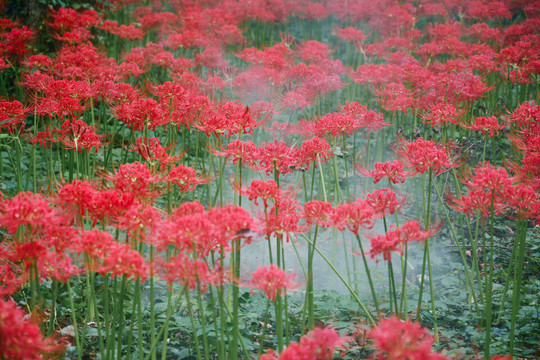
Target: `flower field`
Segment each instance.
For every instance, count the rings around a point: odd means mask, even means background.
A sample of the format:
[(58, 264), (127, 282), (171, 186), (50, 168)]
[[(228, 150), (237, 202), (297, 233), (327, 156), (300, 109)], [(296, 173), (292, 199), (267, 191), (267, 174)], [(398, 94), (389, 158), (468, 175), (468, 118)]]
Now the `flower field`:
[(0, 2), (0, 359), (198, 359), (324, 360), (337, 359), (423, 360), (428, 359), (536, 359), (540, 358), (540, 111), (538, 104), (540, 57), (540, 1), (519, 0), (355, 0), (176, 0), (18, 1)]

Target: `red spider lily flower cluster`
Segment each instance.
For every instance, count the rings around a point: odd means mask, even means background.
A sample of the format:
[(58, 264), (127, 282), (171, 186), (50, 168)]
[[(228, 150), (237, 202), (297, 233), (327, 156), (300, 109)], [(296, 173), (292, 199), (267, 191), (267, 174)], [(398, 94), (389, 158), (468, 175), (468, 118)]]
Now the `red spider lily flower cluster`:
[(264, 360), (306, 360), (310, 359), (325, 360), (329, 360), (334, 359), (334, 353), (337, 348), (344, 348), (344, 343), (348, 341), (348, 337), (341, 337), (337, 331), (330, 327), (324, 328), (316, 328), (300, 338), (300, 342), (291, 342), (288, 347), (281, 352), (278, 356), (273, 350), (269, 350), (259, 359)]
[(485, 136), (488, 132), (491, 138), (499, 134), (499, 130), (503, 130), (507, 128), (507, 126), (499, 124), (498, 119), (494, 116), (489, 117), (478, 117), (474, 119), (471, 123), (461, 123), (461, 126), (467, 129), (479, 131)]
[(59, 358), (65, 347), (55, 341), (52, 337), (44, 338), (40, 331), (39, 322), (35, 322), (28, 318), (24, 312), (19, 308), (13, 300), (8, 300), (0, 299), (0, 358), (19, 360), (25, 360), (42, 359), (44, 355), (48, 358)]
[(238, 238), (238, 234), (243, 230), (248, 229), (256, 229), (254, 222), (249, 213), (241, 207), (237, 207), (230, 205), (223, 208), (213, 208), (207, 211), (198, 202), (182, 204), (180, 207), (174, 210), (173, 215), (159, 223), (158, 230), (156, 235), (158, 248), (165, 248), (169, 246), (174, 246), (181, 252), (192, 252), (196, 254), (199, 259), (209, 255), (210, 251), (221, 251), (222, 247), (226, 252), (231, 249), (230, 244), (231, 240)]
[(13, 101), (9, 101), (0, 99), (0, 129), (6, 128), (8, 132), (13, 134), (22, 127), (24, 127), (24, 121), (29, 110), (29, 109), (25, 107), (17, 100)]
[(441, 360), (448, 358), (441, 354), (432, 352), (432, 348), (434, 340), (427, 330), (422, 328), (419, 323), (416, 323), (409, 320), (405, 322), (396, 317), (381, 320), (378, 325), (370, 331), (369, 337), (374, 340), (374, 344), (377, 349), (377, 354), (382, 358), (390, 360), (413, 359)]
[(268, 267), (262, 266), (257, 269), (251, 274), (252, 278), (249, 282), (245, 283), (245, 286), (264, 291), (266, 295), (271, 301), (275, 301), (277, 295), (281, 295), (286, 293), (287, 289), (294, 289), (298, 287), (298, 285), (294, 280), (296, 274), (291, 274), (287, 275), (286, 271), (282, 270), (278, 267), (274, 265), (269, 265)]
[(329, 203), (317, 200), (310, 201), (305, 204), (302, 216), (305, 220), (307, 225), (310, 226), (314, 224), (323, 227), (331, 227), (336, 228), (340, 231), (347, 229), (353, 233), (358, 235), (361, 228), (368, 230), (372, 228), (376, 220), (391, 214), (404, 205), (406, 197), (399, 198), (393, 190), (387, 188), (383, 188), (372, 192), (365, 195), (365, 198), (360, 198), (350, 203), (338, 204), (335, 208)]
[(357, 164), (356, 169), (361, 176), (369, 177), (373, 178), (373, 183), (377, 183), (384, 178), (386, 178), (394, 184), (401, 183), (405, 183), (405, 178), (413, 176), (415, 174), (413, 171), (409, 171), (405, 170), (404, 164), (398, 160), (394, 160), (391, 162), (375, 162), (373, 166), (373, 170), (364, 169), (361, 165)]
[(123, 244), (113, 240), (112, 234), (104, 231), (92, 230), (81, 234), (81, 238), (76, 249), (77, 252), (86, 254), (88, 261), (87, 266), (88, 270), (97, 272), (103, 274), (110, 274), (112, 277), (126, 275), (134, 279), (140, 279), (144, 282), (149, 274), (149, 266), (139, 252), (131, 249), (131, 245)]
[(540, 188), (540, 106), (535, 103), (525, 102), (520, 106), (509, 116), (508, 120), (511, 125), (511, 132), (508, 136), (521, 156), (521, 161), (505, 161), (508, 165), (516, 174), (517, 179), (524, 184), (531, 185), (537, 192)]
[(442, 223), (429, 230), (422, 231), (418, 222), (416, 221), (407, 221), (405, 224), (394, 229), (391, 228), (386, 234), (373, 237), (370, 238), (371, 246), (369, 253), (372, 258), (376, 258), (378, 255), (382, 254), (385, 261), (392, 261), (391, 254), (393, 252), (397, 252), (403, 255), (403, 248), (404, 244), (415, 241), (422, 242), (431, 237), (440, 229)]
[(413, 142), (410, 142), (400, 137), (398, 144), (394, 146), (394, 150), (400, 157), (403, 164), (413, 168), (415, 172), (423, 174), (428, 171), (432, 171), (435, 176), (451, 169), (461, 166), (461, 161), (458, 161), (458, 157), (452, 154), (453, 148), (453, 144), (440, 145), (432, 141), (420, 138)]
[(539, 219), (540, 202), (538, 199), (537, 189), (532, 186), (521, 183), (516, 183), (516, 178), (510, 176), (505, 168), (501, 167), (496, 167), (488, 163), (483, 163), (474, 169), (475, 174), (473, 176), (469, 171), (465, 173), (463, 182), (468, 188), (468, 194), (458, 198), (450, 194), (448, 198), (449, 205), (456, 210), (465, 213), (470, 216), (476, 211), (487, 217), (491, 215), (491, 210), (496, 215), (504, 214), (511, 217)]

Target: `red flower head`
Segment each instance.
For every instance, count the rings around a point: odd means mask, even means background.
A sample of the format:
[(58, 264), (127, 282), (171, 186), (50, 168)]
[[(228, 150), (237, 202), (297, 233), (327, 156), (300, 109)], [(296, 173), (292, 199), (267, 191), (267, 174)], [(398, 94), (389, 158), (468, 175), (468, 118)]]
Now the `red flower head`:
[(382, 189), (376, 190), (371, 193), (367, 194), (365, 201), (373, 208), (374, 213), (378, 216), (383, 217), (388, 214), (392, 214), (403, 205), (406, 199), (406, 196), (404, 196), (400, 199), (397, 198), (396, 193), (392, 190), (388, 188), (384, 188)]
[(396, 317), (381, 320), (378, 326), (372, 329), (368, 336), (374, 340), (374, 344), (378, 351), (380, 357), (390, 360), (416, 359), (435, 360), (443, 360), (447, 358), (444, 355), (432, 352), (433, 338), (426, 329), (421, 328), (420, 323), (414, 323), (409, 320), (405, 322)]
[(311, 163), (313, 163), (316, 168), (318, 161), (325, 162), (332, 158), (334, 155), (330, 147), (330, 146), (324, 138), (315, 137), (315, 138), (310, 139), (303, 142), (298, 152), (298, 156), (297, 167), (304, 171), (309, 169)]
[(370, 257), (375, 258), (379, 253), (383, 255), (384, 260), (391, 261), (391, 252), (396, 251), (403, 255), (402, 245), (412, 241), (417, 241), (422, 242), (435, 234), (439, 230), (442, 223), (432, 229), (425, 231), (420, 230), (420, 224), (416, 221), (408, 221), (407, 223), (393, 230), (389, 230), (386, 234), (370, 238), (371, 242)]
[(135, 198), (146, 199), (156, 197), (159, 193), (156, 185), (160, 182), (159, 176), (154, 175), (147, 166), (138, 162), (121, 164), (116, 173), (102, 176), (113, 183), (114, 189), (122, 193), (131, 193)]
[(251, 183), (250, 186), (246, 188), (242, 187), (237, 184), (233, 184), (236, 190), (243, 196), (247, 196), (249, 200), (254, 202), (255, 205), (259, 205), (257, 201), (259, 197), (262, 199), (264, 207), (268, 207), (268, 199), (275, 199), (279, 198), (282, 194), (282, 192), (277, 185), (274, 180), (263, 181), (254, 179)]
[(325, 227), (332, 225), (332, 218), (334, 211), (331, 204), (323, 201), (314, 200), (307, 202), (304, 206), (304, 212), (302, 217), (306, 219), (306, 223), (310, 225), (314, 224)]
[(420, 118), (433, 127), (446, 124), (448, 123), (457, 124), (459, 119), (461, 119), (464, 114), (464, 110), (459, 111), (453, 106), (445, 102), (440, 102), (435, 104), (430, 105), (429, 110), (421, 112), (419, 115)]
[(190, 167), (180, 164), (170, 169), (164, 177), (163, 181), (172, 183), (178, 186), (181, 191), (193, 191), (197, 185), (208, 184), (212, 179), (210, 176), (205, 175), (201, 174), (197, 174), (196, 170)]
[(300, 338), (300, 342), (291, 342), (287, 348), (277, 357), (274, 356), (275, 353), (271, 350), (260, 359), (263, 360), (330, 360), (334, 359), (334, 352), (336, 348), (343, 347), (343, 343), (349, 340), (347, 337), (340, 337), (338, 332), (330, 327), (324, 328), (316, 328)]
[(503, 130), (508, 127), (505, 125), (500, 125), (497, 120), (495, 116), (489, 117), (478, 117), (474, 119), (471, 123), (463, 123), (460, 125), (464, 128), (477, 131), (481, 131), (482, 134), (485, 135), (489, 132), (489, 136), (493, 138), (495, 136), (499, 134), (499, 130)]
[(262, 266), (260, 267), (252, 273), (252, 280), (244, 285), (253, 288), (263, 290), (271, 301), (275, 301), (277, 295), (284, 293), (289, 289), (294, 289), (299, 285), (293, 281), (295, 274), (291, 274), (287, 275), (285, 271), (274, 265), (271, 265), (267, 267)]
[(453, 144), (439, 145), (434, 142), (420, 138), (413, 142), (409, 142), (402, 138), (398, 139), (399, 144), (394, 147), (394, 151), (401, 157), (403, 164), (414, 168), (417, 173), (424, 173), (430, 170), (436, 175), (440, 174), (450, 169), (460, 166), (461, 162), (458, 162), (456, 156), (452, 156)]
[(361, 176), (372, 177), (373, 179), (373, 183), (377, 183), (384, 178), (388, 178), (393, 184), (405, 182), (405, 178), (413, 176), (415, 172), (409, 171), (405, 171), (404, 166), (402, 162), (398, 160), (394, 160), (391, 162), (378, 162), (374, 163), (373, 168), (375, 169), (371, 170), (365, 169), (358, 164), (357, 163), (356, 169)]
[(359, 233), (360, 227), (367, 229), (371, 229), (374, 225), (373, 221), (375, 216), (374, 210), (366, 200), (359, 199), (352, 203), (341, 204), (336, 207), (332, 216), (332, 226), (337, 228), (338, 230), (343, 231), (346, 227), (353, 233), (357, 235)]
[(33, 322), (16, 304), (13, 300), (6, 300), (0, 299), (0, 358), (19, 360), (42, 359), (44, 354), (48, 357), (59, 358), (65, 347), (57, 343), (51, 338), (44, 338), (40, 330), (39, 324)]
[(24, 121), (29, 110), (29, 109), (25, 107), (18, 101), (7, 101), (0, 98), (0, 129), (7, 128), (8, 133), (14, 133), (17, 127), (24, 126)]

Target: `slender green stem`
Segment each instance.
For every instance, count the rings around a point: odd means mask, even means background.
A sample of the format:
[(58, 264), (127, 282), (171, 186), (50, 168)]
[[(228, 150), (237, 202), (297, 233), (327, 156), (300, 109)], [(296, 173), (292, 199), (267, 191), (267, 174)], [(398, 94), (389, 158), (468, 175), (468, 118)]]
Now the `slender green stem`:
[(372, 296), (377, 313), (378, 317), (382, 316), (381, 315), (376, 293), (375, 291), (374, 284), (372, 279), (371, 274), (367, 261), (363, 247), (360, 237), (358, 233), (356, 233), (355, 236), (357, 240), (358, 245), (360, 249), (366, 273), (369, 283)]
[(521, 289), (521, 285), (525, 255), (526, 240), (527, 228), (527, 220), (520, 220), (518, 223), (519, 241), (518, 256), (516, 264), (516, 270), (514, 273), (514, 281), (513, 292), (511, 321), (510, 338), (510, 343), (509, 347), (510, 351), (510, 355), (514, 356), (515, 329), (516, 321), (520, 306)]
[(315, 250), (325, 261), (346, 287), (349, 291), (351, 295), (356, 301), (360, 307), (366, 315), (368, 319), (373, 326), (376, 326), (376, 322), (364, 304), (360, 299), (353, 289), (342, 276), (337, 269), (330, 261), (310, 240), (310, 239), (303, 234), (300, 234), (306, 241), (312, 245)]
[(484, 355), (486, 359), (490, 358), (491, 335), (492, 319), (492, 294), (493, 286), (492, 282), (493, 280), (494, 256), (493, 252), (494, 246), (494, 199), (495, 195), (493, 192), (491, 195), (490, 222), (490, 232), (489, 255), (489, 267), (488, 278), (486, 282), (486, 305), (485, 309), (486, 325), (485, 340)]
[(72, 318), (75, 338), (77, 350), (78, 358), (78, 360), (82, 360), (83, 351), (80, 338), (79, 335), (78, 323), (77, 322), (75, 306), (73, 298), (72, 290), (70, 285), (70, 281), (69, 280), (65, 283), (67, 284), (68, 293), (71, 309)]

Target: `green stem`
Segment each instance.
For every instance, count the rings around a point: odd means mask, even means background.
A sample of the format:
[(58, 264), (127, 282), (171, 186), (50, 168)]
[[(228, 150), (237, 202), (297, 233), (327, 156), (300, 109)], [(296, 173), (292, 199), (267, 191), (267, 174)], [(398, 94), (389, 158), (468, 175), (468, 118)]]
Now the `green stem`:
[(76, 342), (77, 352), (78, 356), (78, 360), (82, 360), (82, 357), (83, 353), (81, 344), (79, 336), (78, 324), (77, 323), (75, 307), (73, 299), (73, 296), (70, 284), (70, 283), (69, 279), (66, 283), (67, 284), (68, 294), (70, 302), (72, 318), (75, 338)]
[(325, 261), (346, 287), (349, 291), (351, 295), (356, 301), (360, 307), (366, 315), (372, 326), (376, 326), (376, 323), (374, 319), (363, 303), (353, 289), (342, 276), (337, 269), (329, 260), (304, 234), (300, 234), (306, 241), (312, 245), (315, 250)]
[(486, 284), (486, 305), (485, 309), (486, 325), (485, 342), (484, 355), (486, 359), (490, 358), (491, 333), (492, 321), (492, 295), (493, 286), (492, 282), (493, 280), (494, 256), (493, 252), (494, 246), (494, 199), (495, 195), (493, 192), (491, 195), (490, 222), (490, 230), (489, 269), (488, 278)]
[(511, 320), (510, 339), (510, 355), (514, 356), (514, 346), (515, 336), (514, 338), (516, 321), (520, 306), (521, 286), (522, 277), (524, 261), (525, 257), (526, 237), (527, 231), (527, 220), (521, 220), (518, 224), (518, 230), (520, 235), (519, 240), (518, 258), (516, 264), (516, 270), (514, 273), (514, 280), (512, 308)]
[(368, 279), (372, 296), (376, 309), (378, 317), (382, 316), (381, 315), (381, 314), (376, 294), (370, 270), (365, 255), (365, 251), (363, 250), (363, 246), (359, 235), (356, 232), (355, 236), (357, 240), (358, 245), (360, 249), (365, 269)]

